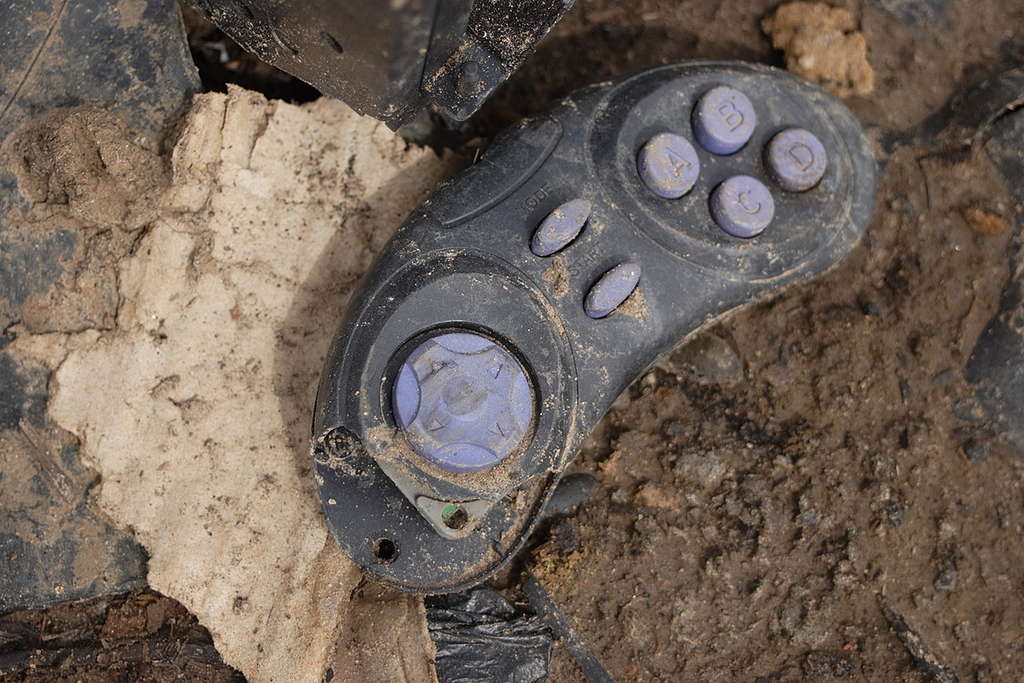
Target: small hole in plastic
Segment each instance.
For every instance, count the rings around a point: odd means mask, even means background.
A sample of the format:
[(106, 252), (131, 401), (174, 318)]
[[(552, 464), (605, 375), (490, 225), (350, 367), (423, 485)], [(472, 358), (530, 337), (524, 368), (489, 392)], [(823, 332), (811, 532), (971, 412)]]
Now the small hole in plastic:
[(397, 558), (399, 551), (395, 542), (387, 538), (380, 538), (375, 541), (373, 547), (373, 554), (379, 564), (389, 564)]

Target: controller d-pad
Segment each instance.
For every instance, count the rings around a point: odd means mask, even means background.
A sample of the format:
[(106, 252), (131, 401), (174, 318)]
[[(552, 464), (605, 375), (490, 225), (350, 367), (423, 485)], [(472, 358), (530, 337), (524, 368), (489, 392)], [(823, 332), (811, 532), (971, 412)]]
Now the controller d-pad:
[(521, 364), (504, 348), (490, 339), (474, 333), (457, 332), (437, 335), (423, 342), (410, 353), (401, 367), (392, 391), (392, 408), (397, 423), (414, 451), (429, 461), (447, 470), (460, 471), (481, 470), (498, 464), (518, 448), (529, 431), (534, 412), (531, 382)]

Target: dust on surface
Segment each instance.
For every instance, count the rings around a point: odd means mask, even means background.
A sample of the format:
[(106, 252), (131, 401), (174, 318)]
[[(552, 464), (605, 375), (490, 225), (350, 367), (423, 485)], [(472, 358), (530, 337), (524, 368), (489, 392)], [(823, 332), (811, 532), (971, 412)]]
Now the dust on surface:
[[(328, 99), (299, 108), (233, 87), (228, 94), (198, 95), (170, 156), (170, 182), (157, 199), (143, 203), (157, 215), (116, 266), (118, 305), (111, 328), (68, 335), (20, 335), (14, 347), (55, 367), (49, 416), (80, 439), (83, 459), (101, 475), (95, 501), (116, 523), (131, 528), (150, 554), (149, 585), (186, 605), (210, 631), (225, 660), (254, 681), (319, 680), (328, 669), (350, 681), (367, 671), (392, 672), (420, 681), (431, 670), (419, 599), (391, 596), (384, 607), (363, 608), (353, 595), (361, 576), (328, 535), (312, 480), (308, 441), (311, 406), (324, 355), (351, 288), (404, 217), (452, 168), (452, 161), (406, 145), (384, 126)], [(386, 610), (391, 635), (410, 644), (403, 648), (375, 648), (356, 660), (335, 646), (349, 633), (361, 633)], [(75, 206), (75, 185), (45, 173), (25, 173), (30, 193), (46, 203)], [(131, 198), (105, 218), (123, 223), (134, 209)], [(25, 169), (49, 169), (42, 155), (26, 159)], [(79, 182), (97, 166), (79, 164)], [(68, 139), (49, 149), (60, 160)], [(115, 174), (110, 193), (128, 182)], [(149, 158), (123, 160), (146, 168)]]
[(542, 274), (542, 279), (551, 287), (552, 291), (556, 297), (560, 298), (566, 295), (570, 289), (569, 274), (565, 264), (563, 256), (558, 255), (553, 257), (550, 265)]
[(870, 94), (875, 88), (875, 73), (868, 60), (865, 36), (857, 30), (853, 15), (849, 10), (818, 2), (790, 2), (780, 6), (760, 23), (764, 31), (771, 39), (773, 47), (784, 52), (786, 69), (817, 84), (839, 97)]
[(643, 293), (643, 285), (636, 287), (613, 314), (619, 314), (626, 315), (640, 319), (647, 317), (648, 310), (646, 300)]
[[(25, 210), (12, 209), (8, 218), (14, 227), (10, 231), (13, 239), (74, 243), (60, 264), (64, 270), (55, 284), (26, 299), (20, 321), (26, 330), (33, 333), (112, 328), (118, 301), (116, 264), (132, 249), (139, 230), (156, 219), (156, 201), (168, 183), (166, 167), (153, 142), (134, 136), (120, 117), (99, 107), (85, 106), (73, 109), (53, 111), (31, 120), (5, 139), (1, 153), (4, 164), (14, 175), (21, 195), (30, 202)], [(67, 240), (60, 239), (63, 232), (70, 236)]]

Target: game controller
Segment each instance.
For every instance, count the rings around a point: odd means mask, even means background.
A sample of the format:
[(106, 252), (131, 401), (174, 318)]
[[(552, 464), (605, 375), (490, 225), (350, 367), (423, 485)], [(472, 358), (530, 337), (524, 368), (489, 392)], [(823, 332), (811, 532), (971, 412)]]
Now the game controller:
[(514, 556), (536, 524), (563, 471), (617, 396), (662, 354), (736, 308), (827, 270), (851, 250), (867, 226), (874, 204), (875, 166), (868, 140), (852, 115), (827, 93), (781, 70), (742, 63), (695, 62), (661, 67), (575, 93), (544, 116), (524, 121), (498, 137), (479, 161), (444, 185), (400, 227), (358, 289), (328, 355), (316, 403), (312, 444), (316, 479), (328, 524), (344, 551), (369, 575), (401, 590), (420, 593), (450, 593), (482, 581)]

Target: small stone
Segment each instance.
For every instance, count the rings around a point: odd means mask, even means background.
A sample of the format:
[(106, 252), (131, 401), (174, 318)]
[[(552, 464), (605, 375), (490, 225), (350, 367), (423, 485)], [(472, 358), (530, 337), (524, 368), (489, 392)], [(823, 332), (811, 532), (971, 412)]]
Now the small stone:
[(744, 363), (726, 340), (714, 334), (703, 334), (682, 348), (676, 360), (688, 368), (690, 378), (702, 385), (719, 385), (726, 386), (738, 383), (744, 379)]
[(762, 30), (771, 38), (773, 47), (785, 53), (786, 68), (797, 75), (818, 84), (839, 97), (870, 94), (875, 88), (875, 72), (868, 61), (866, 40), (861, 32), (855, 30), (856, 24), (850, 11), (843, 8), (834, 8), (824, 3), (798, 2), (785, 3), (761, 22)]
[(878, 318), (882, 312), (881, 307), (876, 302), (868, 300), (861, 300), (859, 304), (861, 312), (865, 315)]
[(685, 423), (678, 420), (670, 420), (663, 423), (662, 431), (665, 436), (671, 439), (676, 439), (678, 440), (685, 439), (690, 431)]
[(954, 382), (957, 377), (957, 371), (953, 368), (947, 368), (937, 374), (933, 379), (934, 384), (939, 388), (945, 388)]
[(678, 492), (666, 487), (660, 486), (656, 484), (648, 482), (640, 488), (635, 497), (636, 502), (641, 506), (645, 507), (668, 510), (678, 512), (680, 508), (680, 497)]
[(963, 450), (966, 457), (973, 462), (981, 462), (987, 459), (987, 451), (984, 445), (980, 442), (972, 438), (965, 443)]
[(958, 579), (956, 566), (954, 560), (946, 560), (940, 570), (935, 580), (934, 585), (935, 590), (941, 592), (950, 592), (956, 589)]
[(1004, 232), (1009, 228), (1008, 223), (1005, 219), (998, 215), (987, 211), (977, 206), (972, 206), (963, 210), (963, 214), (964, 218), (971, 230), (978, 234), (988, 236), (992, 236), (1000, 234)]
[(854, 666), (849, 657), (840, 654), (822, 651), (811, 651), (805, 656), (802, 668), (804, 675), (817, 680), (824, 678), (845, 678), (853, 672)]
[(886, 506), (884, 511), (887, 521), (893, 526), (899, 526), (904, 522), (905, 511), (903, 507), (895, 503), (891, 503)]
[(971, 397), (967, 397), (959, 400), (953, 405), (953, 412), (956, 417), (961, 420), (973, 424), (980, 424), (985, 422), (985, 414), (975, 398)]

